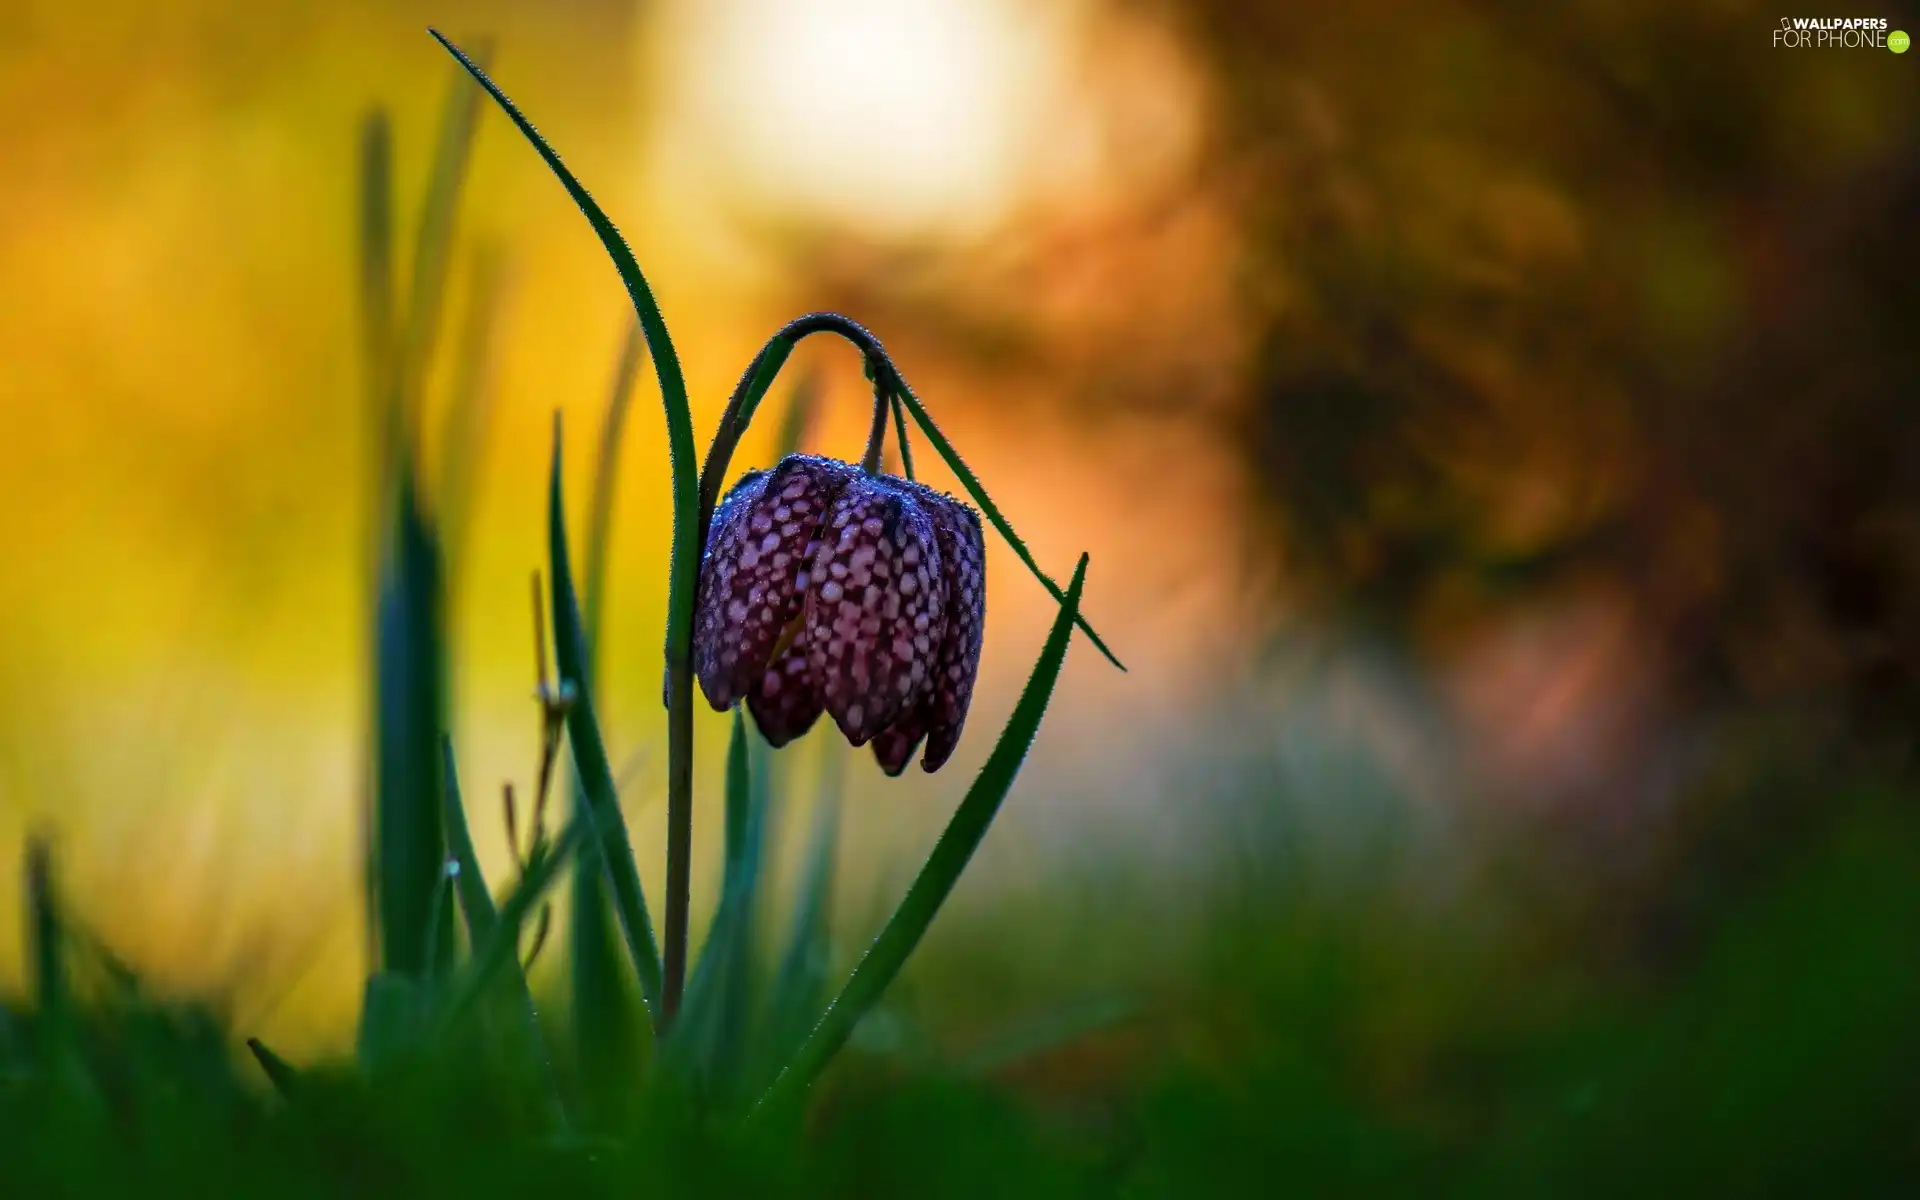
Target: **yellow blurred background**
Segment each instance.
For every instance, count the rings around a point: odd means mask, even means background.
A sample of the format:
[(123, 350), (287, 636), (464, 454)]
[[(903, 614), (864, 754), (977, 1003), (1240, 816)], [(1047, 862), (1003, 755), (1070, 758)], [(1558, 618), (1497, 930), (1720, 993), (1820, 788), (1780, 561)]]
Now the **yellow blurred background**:
[[(425, 34), (430, 21), (469, 46), (490, 38), (496, 72), (623, 226), (662, 300), (688, 373), (702, 436), (758, 342), (792, 314), (847, 303), (868, 254), (978, 279), (1030, 252), (1011, 227), (1098, 230), (1158, 201), (1197, 137), (1199, 98), (1168, 38), (1085, 5), (823, 3), (259, 6), (198, 1), (168, 7), (11, 4), (0, 28), (1, 163), (0, 463), (9, 567), (0, 581), (1, 845), (49, 823), (82, 914), (162, 984), (204, 990), (246, 978), (238, 1004), (291, 1046), (339, 1037), (357, 999), (356, 821), (365, 635), (360, 531), (369, 465), (354, 300), (357, 136), (374, 105), (393, 113), (401, 237), (410, 238), (452, 65)], [(1122, 690), (1079, 656), (1038, 762), (1072, 763), (1153, 725), (1228, 634), (1215, 557), (1232, 553), (1221, 518), (1233, 487), (1205, 469), (1222, 452), (1189, 428), (1165, 439), (1095, 433), (1090, 454), (1029, 367), (976, 369), (934, 322), (868, 318), (1050, 570), (1094, 553), (1090, 608), (1135, 668)], [(469, 781), (529, 781), (536, 747), (526, 576), (539, 562), (549, 412), (567, 413), (578, 498), (629, 309), (586, 224), (516, 134), (490, 110), (483, 117), (456, 243), (443, 350), (488, 256), (503, 279), (474, 539), (456, 569), (457, 738)], [(654, 735), (669, 496), (657, 395), (644, 376), (623, 458), (610, 589), (608, 721), (617, 759), (643, 753)], [(865, 770), (853, 850), (904, 847), (936, 824), (1002, 721), (1049, 619), (1044, 596), (1007, 553), (991, 555), (993, 625), (973, 733), (949, 772), (870, 796)], [(1123, 326), (1164, 284), (1078, 252), (1089, 279), (1048, 279), (1053, 308)], [(851, 458), (865, 429), (863, 385), (851, 354), (809, 344), (791, 369), (821, 371), (831, 394), (815, 447)], [(646, 877), (659, 879), (662, 831), (648, 800), (654, 769), (630, 799)], [(428, 382), (429, 410), (445, 406), (452, 354), (441, 353)], [(0, 921), (0, 975), (15, 977), (17, 920)], [(485, 862), (505, 863), (498, 820), (478, 820)], [(1163, 250), (1154, 272), (1192, 276), (1210, 264)], [(1219, 236), (1182, 235), (1217, 262)], [(17, 853), (2, 854), (10, 915)]]

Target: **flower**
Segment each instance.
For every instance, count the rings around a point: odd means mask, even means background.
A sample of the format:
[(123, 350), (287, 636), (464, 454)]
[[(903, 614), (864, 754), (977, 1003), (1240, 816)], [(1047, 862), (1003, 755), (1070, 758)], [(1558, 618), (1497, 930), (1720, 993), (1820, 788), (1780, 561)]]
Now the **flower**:
[(978, 514), (966, 504), (909, 480), (867, 473), (845, 462), (795, 453), (768, 471), (747, 473), (716, 509), (700, 571), (692, 648), (694, 671), (710, 704), (721, 712), (744, 700), (763, 737), (777, 747), (800, 737), (826, 712), (854, 747), (870, 743), (887, 774), (900, 775), (924, 740), (923, 770), (936, 771), (957, 746), (971, 698), (984, 633), (984, 542)]

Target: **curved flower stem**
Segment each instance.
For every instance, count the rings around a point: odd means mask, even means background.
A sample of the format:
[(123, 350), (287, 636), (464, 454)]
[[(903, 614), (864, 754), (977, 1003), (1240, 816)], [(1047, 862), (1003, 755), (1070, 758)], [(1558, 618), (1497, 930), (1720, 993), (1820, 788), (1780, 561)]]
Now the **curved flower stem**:
[[(709, 525), (733, 452), (774, 378), (799, 341), (820, 331), (835, 333), (861, 350), (876, 388), (876, 417), (867, 452), (876, 464), (888, 400), (900, 403), (998, 532), (1057, 602), (1064, 599), (1065, 592), (1056, 581), (1042, 571), (1025, 544), (987, 496), (983, 486), (933, 422), (874, 334), (848, 317), (832, 312), (815, 312), (792, 320), (773, 335), (748, 367), (734, 391), (704, 463), (699, 482), (698, 546), (704, 547)], [(1122, 671), (1126, 669), (1082, 615), (1076, 614), (1076, 625), (1111, 664)]]
[(871, 426), (862, 462), (862, 470), (869, 476), (881, 473), (888, 414), (890, 390), (886, 383), (884, 372), (872, 371), (874, 379), (874, 405)]
[(896, 438), (900, 454), (903, 474), (907, 480), (914, 481), (916, 477), (906, 424), (904, 407), (896, 394), (890, 397), (889, 406), (892, 412)]
[[(699, 479), (699, 544), (703, 547), (732, 456), (765, 395), (797, 343), (814, 333), (833, 332), (860, 348), (879, 389), (883, 379), (889, 381), (897, 377), (877, 337), (856, 322), (837, 313), (818, 312), (793, 319), (774, 334), (748, 366), (734, 390), (707, 453)], [(877, 454), (870, 436), (869, 455)]]

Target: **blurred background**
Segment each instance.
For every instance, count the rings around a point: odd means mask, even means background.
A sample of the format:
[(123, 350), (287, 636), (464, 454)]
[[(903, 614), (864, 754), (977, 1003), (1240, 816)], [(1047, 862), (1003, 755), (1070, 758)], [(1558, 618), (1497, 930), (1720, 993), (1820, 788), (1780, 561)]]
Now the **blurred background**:
[[(1920, 296), (1911, 248), (1920, 201), (1920, 55), (1772, 46), (1780, 13), (1745, 1), (1310, 5), (1209, 0), (570, 0), (556, 4), (6, 3), (0, 33), (0, 883), (0, 985), (18, 981), (17, 848), (50, 827), (80, 914), (155, 981), (229, 998), (236, 1020), (294, 1056), (347, 1044), (364, 968), (358, 875), (371, 458), (354, 275), (360, 125), (376, 105), (391, 112), (403, 235), (418, 209), (452, 67), (424, 27), (492, 47), (491, 68), (621, 225), (656, 289), (689, 376), (702, 441), (751, 353), (787, 317), (835, 308), (872, 327), (1050, 572), (1092, 553), (1086, 612), (1131, 669), (1121, 676), (1079, 642), (1022, 780), (898, 1002), (942, 1045), (965, 1047), (1010, 1014), (1092, 994), (1132, 997), (1154, 1014), (1020, 1085), (1101, 1093), (1169, 1069), (1257, 1068), (1439, 1141), (1499, 1128), (1508, 1104), (1557, 1119), (1644, 1084), (1611, 1129), (1622, 1145), (1678, 1110), (1743, 1130), (1764, 1116), (1862, 1164), (1920, 1156), (1910, 1081), (1920, 1066), (1915, 721), (1920, 715)], [(540, 562), (549, 417), (566, 413), (575, 511), (631, 310), (592, 232), (522, 140), (491, 110), (482, 115), (426, 408), (478, 395), (467, 531), (452, 549), (456, 738), (471, 794), (532, 777), (538, 744), (526, 577)], [(602, 712), (647, 881), (663, 878), (660, 664), (670, 500), (657, 392), (643, 371), (615, 500)], [(864, 756), (850, 770), (841, 909), (854, 955), (981, 763), (1042, 641), (1052, 604), (1003, 546), (990, 546), (987, 651), (968, 736), (948, 771), (888, 783)], [(789, 369), (825, 389), (810, 449), (853, 458), (869, 403), (852, 353), (809, 342)], [(701, 718), (702, 805), (717, 794), (721, 717)], [(1811, 1080), (1846, 1098), (1818, 1106), (1839, 1142), (1803, 1133)], [(483, 863), (506, 863), (499, 822), (476, 821)], [(1510, 1100), (1545, 1077), (1583, 1081), (1546, 1102)], [(719, 859), (712, 807), (696, 828), (703, 865)], [(1314, 1145), (1372, 1146), (1344, 1123)]]

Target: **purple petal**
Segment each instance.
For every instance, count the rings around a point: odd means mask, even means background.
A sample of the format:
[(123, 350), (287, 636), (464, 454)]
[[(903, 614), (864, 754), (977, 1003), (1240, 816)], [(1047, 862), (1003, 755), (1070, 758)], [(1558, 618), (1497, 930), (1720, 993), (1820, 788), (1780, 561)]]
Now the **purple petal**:
[(808, 732), (822, 713), (823, 705), (809, 674), (804, 630), (767, 670), (746, 697), (748, 709), (763, 737), (775, 748), (784, 746)]
[(927, 749), (921, 765), (926, 772), (936, 771), (949, 759), (960, 738), (970, 705), (983, 643), (985, 610), (984, 541), (979, 515), (969, 505), (913, 484), (917, 498), (933, 524), (940, 551), (947, 619), (931, 675), (923, 726), (927, 735)]
[(767, 473), (747, 475), (716, 510), (702, 564), (693, 635), (693, 664), (705, 695), (716, 710), (728, 710), (760, 682), (782, 632), (803, 611), (806, 567), (817, 535), (836, 494), (854, 471), (844, 463), (794, 454)]
[(926, 695), (915, 707), (873, 738), (872, 747), (876, 760), (887, 775), (896, 777), (903, 773), (924, 739), (932, 708)]
[(833, 507), (810, 571), (813, 577), (806, 601), (806, 636), (811, 677), (825, 707), (853, 746), (862, 746), (917, 703), (929, 683), (936, 654), (945, 633), (944, 590), (938, 546), (932, 523), (918, 502), (890, 481), (862, 475), (849, 482)]

